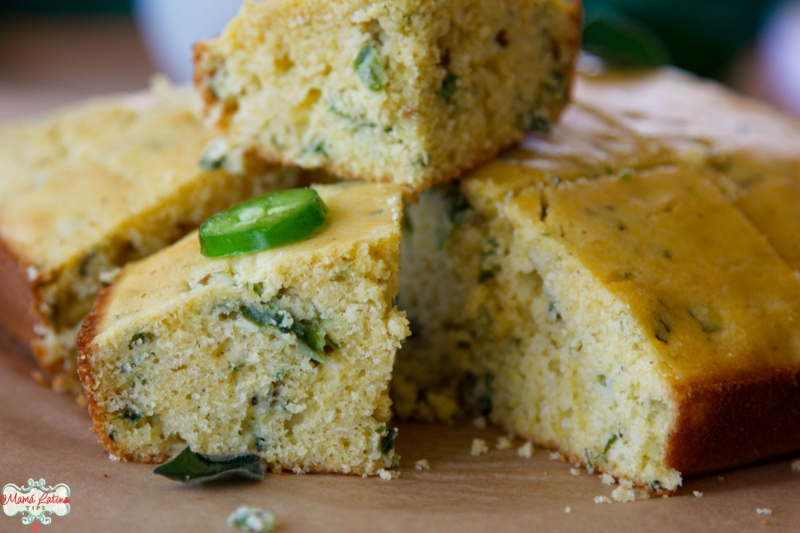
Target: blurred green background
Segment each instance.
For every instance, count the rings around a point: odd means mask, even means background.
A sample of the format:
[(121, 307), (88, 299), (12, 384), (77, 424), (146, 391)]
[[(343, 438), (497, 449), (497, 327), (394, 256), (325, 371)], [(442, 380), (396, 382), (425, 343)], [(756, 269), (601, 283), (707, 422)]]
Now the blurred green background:
[[(718, 75), (741, 48), (752, 40), (758, 30), (768, 8), (774, 4), (774, 0), (584, 0), (587, 22), (599, 17), (612, 16), (641, 25), (657, 36), (666, 48), (671, 63), (702, 75)], [(128, 13), (134, 0), (0, 0), (0, 13), (66, 14), (85, 13)]]

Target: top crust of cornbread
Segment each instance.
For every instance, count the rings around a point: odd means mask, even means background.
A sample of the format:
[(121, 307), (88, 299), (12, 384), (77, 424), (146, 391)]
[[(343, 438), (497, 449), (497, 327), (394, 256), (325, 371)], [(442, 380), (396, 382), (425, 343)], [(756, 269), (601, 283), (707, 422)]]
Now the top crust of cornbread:
[(612, 117), (621, 125), (642, 138), (665, 147), (676, 154), (678, 160), (691, 166), (713, 170), (725, 176), (717, 183), (766, 237), (772, 245), (794, 270), (800, 271), (800, 232), (789, 230), (800, 224), (800, 124), (763, 104), (739, 96), (710, 81), (703, 81), (676, 70), (665, 69), (651, 73), (628, 74), (613, 72), (598, 76), (582, 76), (576, 90), (577, 98), (603, 116)]
[(219, 38), (199, 43), (195, 50), (195, 82), (205, 99), (210, 119), (226, 130), (233, 145), (255, 149), (265, 159), (324, 169), (341, 176), (399, 183), (408, 191), (419, 191), (490, 159), (496, 152), (522, 139), (526, 131), (548, 129), (568, 100), (574, 59), (578, 46), (581, 10), (579, 1), (559, 0), (467, 0), (414, 0), (369, 2), (364, 0), (282, 0), (263, 2), (247, 1)]
[[(264, 293), (275, 293), (286, 278), (294, 277), (297, 272), (318, 265), (325, 265), (350, 252), (354, 243), (376, 243), (397, 238), (391, 229), (402, 216), (397, 198), (390, 197), (390, 202), (378, 202), (377, 198), (385, 198), (387, 193), (377, 194), (376, 188), (382, 191), (395, 190), (392, 185), (355, 183), (336, 186), (316, 186), (330, 210), (326, 223), (311, 237), (293, 244), (257, 253), (208, 260), (199, 253), (199, 241), (196, 233), (190, 234), (176, 245), (176, 250), (169, 254), (159, 254), (126, 268), (110, 290), (115, 297), (104, 296), (106, 304), (93, 311), (92, 325), (81, 338), (82, 346), (94, 341), (93, 331), (104, 331), (95, 342), (102, 342), (102, 336), (113, 336), (116, 327), (121, 327), (129, 320), (139, 320), (143, 316), (153, 316), (171, 306), (191, 289), (188, 283), (199, 281), (207, 275), (234, 271), (234, 279), (240, 279), (245, 283), (253, 279), (262, 284)], [(387, 292), (397, 292), (391, 286)]]

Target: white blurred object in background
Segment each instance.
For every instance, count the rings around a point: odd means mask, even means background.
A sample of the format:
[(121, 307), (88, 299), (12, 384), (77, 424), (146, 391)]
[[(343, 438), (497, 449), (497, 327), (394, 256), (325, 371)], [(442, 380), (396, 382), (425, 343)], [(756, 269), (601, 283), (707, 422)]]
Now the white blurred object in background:
[(776, 100), (779, 105), (800, 115), (800, 1), (795, 0), (781, 2), (773, 11), (761, 32), (758, 55), (762, 63), (762, 70), (766, 78), (763, 82), (767, 87), (771, 97)]
[(243, 0), (136, 0), (134, 4), (137, 25), (144, 41), (156, 65), (176, 82), (185, 82), (190, 80), (192, 75), (192, 47), (197, 41), (218, 35), (227, 23), (238, 12)]

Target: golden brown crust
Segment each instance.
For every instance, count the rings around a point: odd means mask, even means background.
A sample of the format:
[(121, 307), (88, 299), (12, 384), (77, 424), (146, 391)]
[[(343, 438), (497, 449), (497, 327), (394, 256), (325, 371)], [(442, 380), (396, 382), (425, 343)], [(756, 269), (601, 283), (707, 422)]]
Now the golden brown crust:
[(43, 320), (40, 314), (36, 311), (38, 306), (34, 285), (35, 280), (30, 280), (27, 271), (29, 265), (15, 253), (0, 238), (0, 294), (0, 323), (14, 336), (28, 345), (31, 346), (38, 337), (35, 332), (35, 326), (42, 324)]
[(800, 367), (782, 368), (725, 382), (699, 383), (676, 388), (676, 418), (664, 449), (664, 466), (680, 471), (683, 476), (699, 475), (800, 452)]
[[(91, 312), (84, 321), (77, 338), (78, 358), (78, 373), (84, 388), (86, 398), (88, 402), (88, 409), (93, 421), (91, 432), (97, 435), (99, 441), (106, 451), (117, 457), (125, 456), (109, 436), (106, 421), (107, 413), (100, 407), (96, 397), (97, 386), (95, 382), (90, 361), (92, 354), (92, 342), (95, 338), (98, 324), (102, 319), (108, 302), (111, 298), (116, 284), (112, 285), (101, 290)], [(125, 457), (126, 460), (134, 458)]]

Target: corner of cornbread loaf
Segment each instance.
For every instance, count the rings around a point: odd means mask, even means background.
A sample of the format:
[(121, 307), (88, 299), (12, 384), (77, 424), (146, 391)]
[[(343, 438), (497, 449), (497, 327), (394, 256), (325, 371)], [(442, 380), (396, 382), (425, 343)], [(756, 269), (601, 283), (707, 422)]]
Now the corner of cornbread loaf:
[(220, 141), (212, 142), (216, 132), (203, 126), (197, 98), (189, 89), (167, 89), (159, 92), (96, 100), (70, 107), (47, 116), (4, 128), (0, 133), (0, 291), (0, 320), (14, 335), (31, 345), (42, 368), (55, 376), (54, 387), (78, 389), (75, 340), (79, 327), (101, 288), (111, 282), (118, 269), (129, 261), (144, 257), (178, 240), (211, 214), (265, 190), (295, 185), (298, 172), (276, 169), (233, 150), (219, 151)]
[(219, 38), (202, 42), (195, 48), (195, 83), (205, 98), (207, 112), (213, 122), (223, 127), (234, 145), (253, 148), (266, 159), (312, 168), (320, 167), (341, 176), (400, 183), (406, 190), (421, 190), (471, 168), (523, 138), (526, 131), (546, 131), (569, 99), (573, 62), (579, 44), (580, 2), (568, 0), (503, 0), (499, 2), (438, 0), (366, 1), (281, 0), (266, 2), (247, 1)]
[[(394, 304), (398, 288), (401, 204), (399, 187), (355, 182), (316, 188), (330, 209), (327, 223), (308, 240), (254, 254), (212, 259), (201, 257), (196, 233), (142, 262), (130, 265), (102, 295), (79, 336), (80, 372), (94, 421), (94, 430), (110, 454), (129, 460), (160, 461), (187, 447), (204, 454), (255, 453), (274, 470), (371, 474), (393, 465), (395, 429), (387, 428), (391, 413), (388, 389), (396, 351), (408, 333), (406, 317)], [(308, 336), (325, 340), (317, 351), (308, 342)]]

